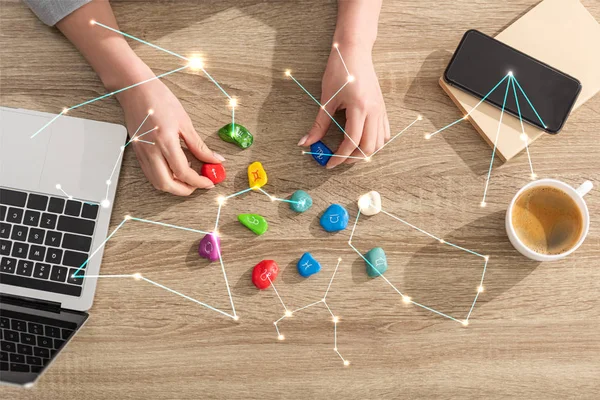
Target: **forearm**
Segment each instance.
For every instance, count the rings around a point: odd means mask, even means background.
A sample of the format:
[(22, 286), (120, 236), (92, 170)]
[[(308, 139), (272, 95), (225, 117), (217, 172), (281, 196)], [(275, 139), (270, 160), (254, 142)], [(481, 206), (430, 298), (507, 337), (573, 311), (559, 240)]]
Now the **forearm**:
[(95, 20), (113, 28), (118, 29), (116, 21), (109, 2), (104, 0), (95, 0), (75, 11), (63, 19), (56, 25), (61, 31), (79, 50), (99, 76), (107, 90), (112, 91), (154, 76), (152, 72), (130, 47), (123, 36), (101, 27), (92, 25), (90, 21)]
[(334, 41), (344, 44), (348, 44), (354, 46), (364, 46), (371, 49), (377, 37), (377, 27), (382, 0), (338, 0), (338, 11), (336, 28), (334, 36)]

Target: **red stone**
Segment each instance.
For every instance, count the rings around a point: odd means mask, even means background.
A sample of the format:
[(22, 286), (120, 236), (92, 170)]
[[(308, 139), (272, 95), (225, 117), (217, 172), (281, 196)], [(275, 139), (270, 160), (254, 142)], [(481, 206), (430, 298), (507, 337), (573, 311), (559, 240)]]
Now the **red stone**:
[(274, 260), (263, 260), (254, 267), (252, 274), (252, 281), (257, 288), (261, 290), (267, 289), (271, 284), (272, 281), (275, 281), (279, 272), (279, 268)]
[(226, 176), (226, 172), (222, 164), (204, 164), (201, 168), (201, 174), (211, 180), (215, 185), (225, 180)]

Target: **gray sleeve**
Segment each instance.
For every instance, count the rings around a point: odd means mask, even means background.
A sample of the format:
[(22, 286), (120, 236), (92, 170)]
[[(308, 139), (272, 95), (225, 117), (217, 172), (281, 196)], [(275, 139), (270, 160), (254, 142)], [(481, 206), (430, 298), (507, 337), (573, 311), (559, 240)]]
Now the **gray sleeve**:
[(82, 6), (90, 2), (92, 0), (23, 0), (27, 5), (37, 16), (41, 21), (48, 25), (52, 26), (68, 15)]

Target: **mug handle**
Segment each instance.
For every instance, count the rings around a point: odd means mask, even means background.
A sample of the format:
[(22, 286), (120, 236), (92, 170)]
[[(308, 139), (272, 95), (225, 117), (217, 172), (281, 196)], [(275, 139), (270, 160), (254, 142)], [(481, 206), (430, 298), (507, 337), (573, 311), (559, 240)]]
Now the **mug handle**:
[(591, 181), (587, 180), (576, 189), (576, 192), (582, 197), (586, 195), (593, 187), (593, 183)]

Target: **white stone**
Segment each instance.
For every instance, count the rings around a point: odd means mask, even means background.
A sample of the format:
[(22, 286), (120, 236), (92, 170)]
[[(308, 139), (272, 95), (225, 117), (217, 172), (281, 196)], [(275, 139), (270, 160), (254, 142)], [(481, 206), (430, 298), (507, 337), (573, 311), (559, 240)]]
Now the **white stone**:
[(376, 191), (372, 191), (362, 196), (358, 199), (358, 206), (362, 214), (369, 216), (375, 215), (380, 212), (382, 207), (382, 203), (380, 194)]

